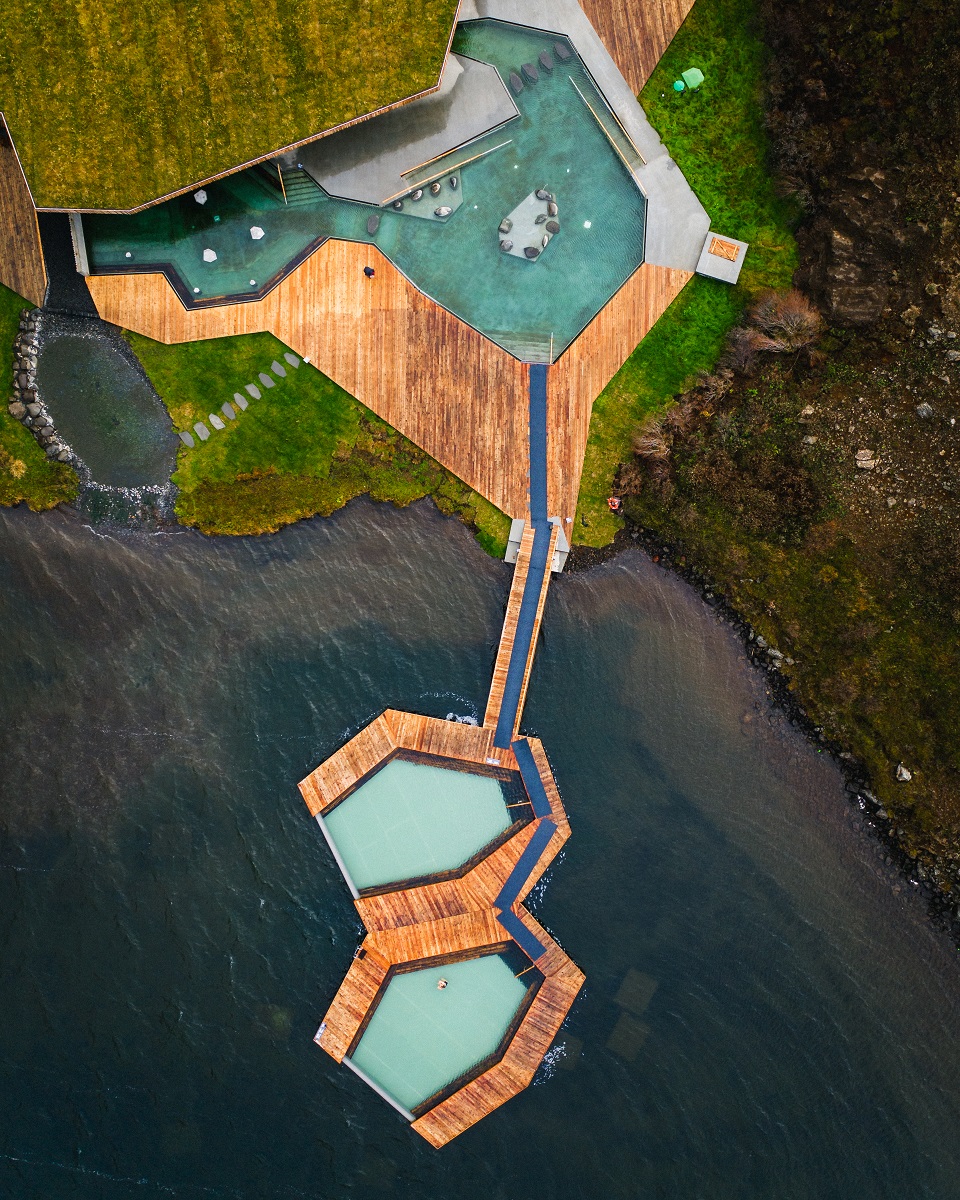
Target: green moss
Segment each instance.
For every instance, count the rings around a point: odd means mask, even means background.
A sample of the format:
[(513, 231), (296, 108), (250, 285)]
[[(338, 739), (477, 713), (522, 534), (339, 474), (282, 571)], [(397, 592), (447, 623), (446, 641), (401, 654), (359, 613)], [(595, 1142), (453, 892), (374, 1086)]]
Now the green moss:
[[(74, 498), (77, 491), (77, 475), (66, 465), (49, 461), (34, 438), (22, 424), (8, 414), (5, 402), (0, 417), (0, 505), (9, 506), (24, 502), (34, 511), (42, 511)], [(8, 396), (12, 383), (12, 347), (17, 333), (21, 309), (33, 306), (0, 284), (0, 353), (4, 358), (4, 394)]]
[(329, 0), (322, 4), (299, 0), (253, 8), (241, 0), (158, 0), (138, 5), (119, 0), (22, 0), (0, 26), (0, 101), (36, 200), (41, 207), (131, 208), (436, 85), (457, 7), (452, 0), (423, 5), (410, 0)]
[[(428, 495), (447, 513), (458, 515), (474, 528), (481, 545), (493, 555), (503, 555), (510, 523), (502, 513), (316, 369), (304, 363), (281, 380), (206, 442), (180, 449), (174, 481), (180, 490), (177, 512), (181, 520), (208, 533), (243, 534), (270, 532), (306, 516), (328, 515), (362, 493), (403, 506)], [(188, 430), (249, 383), (276, 360), (283, 362), (284, 345), (267, 333), (166, 346), (129, 332), (128, 339), (165, 403), (178, 430)]]
[[(766, 53), (756, 30), (755, 0), (698, 0), (639, 97), (644, 109), (710, 216), (713, 228), (751, 244), (739, 282), (733, 287), (696, 276), (607, 386), (594, 405), (573, 540), (598, 547), (610, 541), (621, 524), (605, 504), (619, 465), (629, 457), (632, 433), (645, 413), (664, 407), (697, 373), (713, 367), (726, 335), (752, 297), (767, 289), (788, 287), (797, 262), (792, 227), (798, 215), (792, 203), (777, 196), (767, 168), (768, 144), (761, 116)], [(675, 93), (671, 84), (691, 65), (702, 69), (706, 82), (695, 92)]]

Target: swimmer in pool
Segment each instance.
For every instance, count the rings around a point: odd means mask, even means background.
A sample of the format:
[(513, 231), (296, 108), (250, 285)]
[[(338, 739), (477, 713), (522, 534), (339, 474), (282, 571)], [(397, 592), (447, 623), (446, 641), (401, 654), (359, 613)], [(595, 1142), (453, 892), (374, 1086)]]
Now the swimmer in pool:
[(448, 985), (448, 981), (442, 977), (438, 982), (437, 986), (439, 991), (445, 989)]

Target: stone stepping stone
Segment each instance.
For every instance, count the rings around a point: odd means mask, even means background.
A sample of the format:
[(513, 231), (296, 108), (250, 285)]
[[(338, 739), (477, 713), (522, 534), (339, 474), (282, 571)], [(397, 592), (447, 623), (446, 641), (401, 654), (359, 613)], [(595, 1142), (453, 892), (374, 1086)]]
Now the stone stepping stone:
[(284, 355), (285, 360), (292, 368), (296, 369), (300, 364), (300, 360), (294, 353), (287, 351)]
[(194, 424), (194, 430), (201, 441), (206, 441), (210, 436), (210, 432), (202, 421)]
[(195, 444), (194, 438), (189, 431), (181, 431), (179, 434), (180, 440), (189, 448), (193, 448)]
[(549, 72), (553, 70), (554, 64), (552, 59), (548, 51), (544, 50), (538, 56), (538, 61), (543, 68)]
[(236, 419), (236, 414), (234, 408), (229, 402), (225, 402), (221, 407), (221, 411), (227, 419), (232, 421)]
[(287, 373), (285, 368), (278, 362), (274, 360), (271, 365), (271, 369), (275, 375), (281, 378), (285, 378)]
[(241, 411), (246, 409), (248, 406), (248, 401), (240, 392), (234, 394), (233, 398), (236, 405)]
[(271, 388), (275, 386), (275, 382), (269, 375), (264, 372), (260, 372), (258, 378), (265, 388)]
[(533, 63), (524, 63), (521, 69), (524, 77), (531, 82), (537, 82), (539, 77), (538, 71), (536, 67)]
[(217, 414), (209, 414), (208, 419), (215, 430), (221, 430), (225, 428), (223, 420)]
[(511, 71), (509, 75), (509, 82), (514, 94), (519, 95), (524, 89), (524, 83), (516, 71)]
[(564, 43), (558, 42), (554, 46), (554, 51), (557, 57), (562, 61), (568, 61), (571, 57), (571, 53), (568, 47)]
[(255, 384), (249, 384), (245, 385), (245, 389), (252, 398), (257, 399), (261, 398), (261, 393)]

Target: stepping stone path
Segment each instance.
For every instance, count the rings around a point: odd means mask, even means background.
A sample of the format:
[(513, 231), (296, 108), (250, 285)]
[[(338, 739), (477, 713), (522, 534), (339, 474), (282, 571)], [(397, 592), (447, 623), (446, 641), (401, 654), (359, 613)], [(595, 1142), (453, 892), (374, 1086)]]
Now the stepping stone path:
[[(238, 408), (241, 412), (248, 408), (250, 401), (239, 391), (234, 393), (232, 402), (223, 402), (220, 411), (228, 421), (236, 421)], [(200, 421), (193, 426), (194, 432), (202, 443), (211, 437), (210, 430), (204, 422)], [(224, 430), (226, 426), (223, 419), (215, 413), (210, 413), (206, 419), (215, 431)], [(291, 369), (297, 369), (302, 361), (294, 352), (288, 351), (282, 356)], [(282, 379), (287, 377), (287, 369), (277, 359), (271, 363), (271, 369), (275, 376)], [(251, 398), (258, 400), (262, 398), (262, 392), (255, 383), (244, 384), (244, 389)], [(265, 372), (259, 372), (258, 378), (263, 387), (268, 389), (276, 386), (274, 379)], [(189, 449), (196, 445), (193, 434), (188, 431), (181, 431), (178, 436)]]

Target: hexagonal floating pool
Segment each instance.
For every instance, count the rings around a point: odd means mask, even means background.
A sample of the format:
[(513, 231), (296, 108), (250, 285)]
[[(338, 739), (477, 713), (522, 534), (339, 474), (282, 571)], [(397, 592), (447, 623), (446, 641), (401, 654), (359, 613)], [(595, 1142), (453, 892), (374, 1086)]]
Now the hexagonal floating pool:
[(518, 772), (456, 761), (403, 750), (370, 773), (319, 819), (322, 828), (348, 882), (357, 894), (450, 875), (470, 866), (503, 836), (515, 831), (533, 815)]
[(521, 957), (514, 952), (495, 950), (459, 961), (428, 961), (392, 969), (345, 1061), (401, 1112), (412, 1120), (491, 1065), (502, 1054), (543, 979), (535, 969), (517, 977), (525, 967)]

